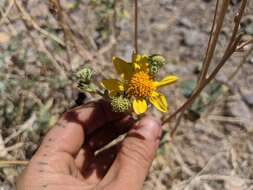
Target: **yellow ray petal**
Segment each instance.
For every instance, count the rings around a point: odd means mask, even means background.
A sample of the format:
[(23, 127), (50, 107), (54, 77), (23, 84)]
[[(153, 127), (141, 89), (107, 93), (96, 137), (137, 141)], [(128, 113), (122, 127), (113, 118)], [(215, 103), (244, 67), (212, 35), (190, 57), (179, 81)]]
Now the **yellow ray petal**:
[(106, 89), (110, 91), (116, 92), (120, 92), (124, 91), (124, 86), (122, 82), (118, 80), (114, 79), (104, 79), (106, 80), (102, 80), (101, 85)]
[(137, 99), (133, 100), (133, 109), (136, 114), (139, 115), (146, 112), (147, 108), (147, 104), (145, 100), (143, 99)]
[(148, 71), (148, 56), (146, 55), (142, 55), (133, 53), (132, 56), (132, 61), (134, 69), (134, 70), (138, 72), (139, 71), (149, 72)]
[(129, 79), (133, 72), (133, 69), (130, 63), (128, 63), (125, 61), (117, 57), (113, 57), (113, 59), (112, 60), (116, 70), (119, 75), (121, 75), (121, 77), (127, 80), (128, 79)]
[(165, 77), (160, 81), (158, 82), (154, 82), (156, 87), (157, 88), (158, 88), (169, 85), (177, 81), (178, 79), (178, 77), (173, 75), (169, 75)]
[(165, 96), (156, 92), (153, 92), (150, 98), (149, 97), (149, 101), (160, 111), (163, 112), (167, 112), (167, 101)]

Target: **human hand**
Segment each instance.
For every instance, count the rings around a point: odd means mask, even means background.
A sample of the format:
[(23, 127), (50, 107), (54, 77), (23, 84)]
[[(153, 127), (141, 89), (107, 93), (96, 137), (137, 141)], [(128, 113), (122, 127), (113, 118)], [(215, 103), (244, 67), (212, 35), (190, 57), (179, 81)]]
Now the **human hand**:
[[(110, 111), (109, 105), (102, 101), (98, 101), (75, 109), (68, 112), (58, 122), (55, 127), (51, 129), (44, 139), (39, 149), (32, 159), (27, 167), (19, 177), (17, 181), (17, 190), (94, 190), (137, 190), (141, 189), (146, 176), (148, 172), (158, 146), (161, 132), (161, 127), (159, 123), (151, 117), (144, 116), (138, 123), (134, 124), (133, 120), (129, 117), (116, 114)], [(94, 152), (110, 142), (117, 137), (128, 131), (129, 131), (123, 142), (108, 149), (94, 156)]]

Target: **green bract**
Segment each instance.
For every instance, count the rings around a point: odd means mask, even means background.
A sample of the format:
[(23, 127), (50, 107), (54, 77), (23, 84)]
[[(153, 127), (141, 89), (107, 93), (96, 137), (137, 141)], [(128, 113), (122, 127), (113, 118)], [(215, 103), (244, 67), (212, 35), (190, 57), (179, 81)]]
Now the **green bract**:
[(77, 72), (76, 76), (78, 80), (78, 81), (83, 83), (88, 84), (90, 83), (93, 72), (92, 69), (88, 68), (83, 68), (83, 69), (78, 72)]
[(114, 96), (116, 97), (112, 97), (111, 100), (111, 105), (114, 112), (118, 112), (120, 113), (128, 111), (131, 105), (129, 99), (122, 96)]
[(149, 66), (150, 74), (154, 76), (155, 75), (156, 75), (161, 67), (165, 64), (166, 64), (166, 61), (164, 57), (160, 55), (153, 55), (149, 57)]
[(93, 72), (92, 69), (88, 68), (83, 68), (83, 69), (76, 73), (77, 80), (78, 86), (79, 89), (83, 92), (95, 92), (96, 90), (95, 86), (91, 84), (90, 84)]

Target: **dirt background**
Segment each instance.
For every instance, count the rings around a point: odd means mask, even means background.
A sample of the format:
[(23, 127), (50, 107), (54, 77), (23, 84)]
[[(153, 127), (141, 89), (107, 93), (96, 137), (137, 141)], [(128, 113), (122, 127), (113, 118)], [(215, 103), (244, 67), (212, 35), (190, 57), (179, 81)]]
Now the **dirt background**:
[[(129, 61), (133, 48), (133, 2), (128, 0), (115, 1), (69, 0), (61, 1), (62, 8), (66, 14), (60, 15), (53, 4), (46, 0), (42, 1), (36, 0), (19, 1), (22, 7), (18, 9), (12, 1), (6, 0), (0, 0), (0, 7), (0, 146), (0, 190), (6, 190), (15, 189), (15, 178), (22, 170), (24, 166), (16, 165), (8, 166), (1, 164), (1, 160), (29, 160), (36, 150), (45, 134), (64, 111), (90, 100), (98, 98), (78, 93), (74, 80), (74, 73), (84, 66), (92, 67), (95, 71), (95, 82), (104, 77), (115, 76), (111, 62), (112, 55), (120, 56)], [(143, 188), (145, 190), (155, 189), (160, 190), (170, 189), (175, 190), (253, 190), (253, 110), (253, 57), (251, 52), (246, 58), (247, 51), (235, 54), (227, 63), (216, 78), (215, 84), (219, 84), (219, 90), (214, 90), (215, 96), (210, 92), (204, 93), (198, 103), (182, 117), (178, 130), (172, 141), (169, 137), (168, 133), (175, 124), (175, 120), (164, 126), (164, 134), (161, 145)], [(185, 0), (140, 0), (139, 5), (140, 11), (139, 34), (139, 48), (141, 53), (152, 54), (158, 53), (166, 57), (168, 63), (160, 73), (161, 77), (167, 73), (176, 75), (181, 78), (177, 84), (162, 91), (167, 95), (171, 113), (185, 101), (192, 83), (184, 82), (196, 80), (198, 75), (208, 42), (208, 38), (215, 8), (215, 0), (197, 0), (193, 1)], [(240, 0), (231, 0), (229, 9), (211, 67), (211, 69), (216, 65), (223, 52), (231, 33), (235, 13), (238, 8)], [(250, 0), (240, 29), (249, 35), (253, 35), (253, 2)], [(159, 113), (152, 109), (154, 115), (159, 116)], [(63, 31), (64, 27), (72, 29)], [(65, 48), (63, 42), (67, 42)]]

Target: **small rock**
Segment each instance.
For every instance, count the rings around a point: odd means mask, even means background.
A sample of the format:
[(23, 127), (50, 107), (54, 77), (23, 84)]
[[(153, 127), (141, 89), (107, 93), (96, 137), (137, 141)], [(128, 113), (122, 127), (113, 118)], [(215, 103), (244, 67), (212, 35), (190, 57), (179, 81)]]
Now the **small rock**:
[(25, 66), (25, 70), (27, 75), (38, 76), (40, 75), (40, 68), (35, 65), (31, 63), (32, 64), (26, 64)]
[(1, 187), (0, 185), (0, 190), (11, 190), (14, 189), (10, 186), (11, 185), (6, 182), (3, 182), (3, 184), (0, 180)]
[(228, 115), (236, 118), (237, 120), (238, 118), (238, 123), (235, 124), (239, 124), (237, 125), (244, 127), (249, 128), (251, 124), (251, 114), (250, 110), (244, 102), (239, 98), (235, 100), (228, 101), (226, 106), (227, 108), (227, 113)]
[(249, 60), (249, 64), (253, 64), (253, 57)]
[(230, 4), (232, 5), (236, 5), (240, 3), (242, 1), (240, 0), (230, 0)]
[(199, 31), (195, 30), (184, 30), (183, 33), (184, 36), (183, 41), (184, 44), (191, 47), (196, 45), (197, 44), (201, 43), (202, 39), (202, 35), (203, 36)]
[[(47, 5), (43, 3), (40, 3), (35, 1), (31, 1), (30, 5), (29, 3), (29, 7), (30, 9), (28, 10), (31, 10), (30, 14), (34, 17), (45, 17), (49, 15), (49, 10)], [(31, 7), (35, 7), (36, 5), (36, 9), (35, 9)]]
[(250, 35), (253, 35), (253, 22), (251, 23), (247, 25), (246, 24), (245, 31), (246, 33)]
[(179, 20), (179, 25), (182, 26), (186, 27), (187, 28), (192, 28), (192, 22), (187, 18), (185, 17)]
[(253, 107), (253, 90), (249, 91), (241, 91), (242, 98), (243, 100), (248, 106)]
[(10, 36), (10, 35), (6, 33), (0, 32), (0, 44), (3, 44), (9, 42), (11, 37)]
[(171, 6), (173, 6), (175, 4), (176, 0), (160, 0), (160, 2), (159, 2), (161, 7), (166, 7), (164, 8)]

